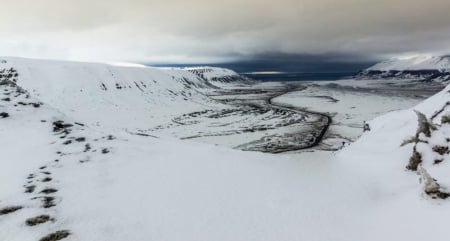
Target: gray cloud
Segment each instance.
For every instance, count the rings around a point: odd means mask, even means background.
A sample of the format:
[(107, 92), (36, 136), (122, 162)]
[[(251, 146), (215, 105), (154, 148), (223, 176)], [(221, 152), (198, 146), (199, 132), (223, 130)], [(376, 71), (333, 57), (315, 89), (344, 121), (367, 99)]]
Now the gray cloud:
[(203, 0), (130, 1), (120, 0), (101, 1), (89, 0), (41, 0), (37, 1), (25, 0), (1, 0), (0, 8), (0, 54), (5, 55), (99, 61), (194, 62), (207, 62), (240, 61), (256, 56), (264, 56), (268, 53), (277, 53), (277, 56), (298, 55), (306, 56), (332, 53), (337, 56), (363, 56), (367, 59), (381, 58), (399, 54), (423, 53), (447, 53), (450, 49), (450, 0), (280, 0), (276, 1), (260, 0), (231, 0), (225, 1)]

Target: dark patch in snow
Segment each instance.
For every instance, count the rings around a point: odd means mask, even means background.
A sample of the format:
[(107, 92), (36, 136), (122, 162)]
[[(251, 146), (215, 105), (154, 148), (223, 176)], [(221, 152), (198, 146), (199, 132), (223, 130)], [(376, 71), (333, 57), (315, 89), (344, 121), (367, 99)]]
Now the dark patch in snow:
[(48, 194), (54, 193), (57, 192), (57, 189), (51, 188), (45, 188), (47, 189), (43, 189), (41, 192), (41, 193)]
[(56, 206), (55, 201), (54, 203), (55, 199), (54, 197), (46, 196), (47, 197), (42, 197), (43, 206), (41, 207), (45, 208), (49, 208), (55, 206)]
[(39, 224), (41, 224), (47, 222), (51, 220), (50, 216), (46, 215), (40, 215), (35, 217), (27, 219), (25, 222), (28, 226), (35, 226)]
[(9, 117), (9, 114), (5, 112), (1, 112), (0, 115), (1, 118), (5, 118)]
[(72, 143), (72, 141), (70, 140), (68, 140), (62, 143), (65, 145), (68, 145)]
[(91, 147), (89, 143), (85, 144), (84, 152), (89, 152), (87, 151), (91, 150)]
[(0, 209), (0, 216), (3, 215), (4, 215), (14, 212), (23, 208), (22, 206), (9, 206), (11, 207), (6, 207), (2, 209)]
[(59, 120), (54, 122), (53, 123), (53, 130), (54, 132), (58, 132), (62, 130), (64, 131), (73, 126), (73, 124), (65, 123), (64, 122), (64, 121)]
[(40, 181), (44, 182), (48, 182), (52, 180), (52, 178), (48, 177), (46, 177)]
[(39, 241), (57, 241), (65, 238), (69, 236), (70, 235), (70, 231), (66, 230), (61, 230), (50, 234), (40, 239)]
[(35, 185), (30, 185), (32, 186), (25, 186), (25, 193), (30, 193), (34, 192), (34, 191), (36, 187)]
[(86, 141), (86, 138), (85, 137), (79, 137), (74, 140), (78, 142), (82, 142)]
[(435, 152), (441, 155), (448, 154), (450, 153), (449, 148), (450, 147), (444, 146), (435, 146), (431, 149)]

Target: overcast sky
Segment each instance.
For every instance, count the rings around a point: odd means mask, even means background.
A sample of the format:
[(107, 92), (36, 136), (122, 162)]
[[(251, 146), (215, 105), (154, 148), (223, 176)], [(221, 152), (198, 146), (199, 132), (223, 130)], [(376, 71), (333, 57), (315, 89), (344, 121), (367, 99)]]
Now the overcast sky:
[(450, 52), (450, 0), (242, 0), (47, 0), (0, 0), (0, 55), (92, 61), (124, 61), (154, 63), (204, 63), (260, 60), (270, 58), (317, 56), (332, 56), (334, 62), (367, 61), (394, 56), (422, 53), (445, 54)]

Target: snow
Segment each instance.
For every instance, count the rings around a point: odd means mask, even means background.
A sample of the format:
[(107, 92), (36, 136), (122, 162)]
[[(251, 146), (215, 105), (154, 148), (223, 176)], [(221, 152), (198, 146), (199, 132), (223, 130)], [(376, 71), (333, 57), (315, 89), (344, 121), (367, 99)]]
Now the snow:
[[(147, 67), (124, 67), (105, 64), (92, 64), (58, 61), (50, 61), (14, 58), (3, 58), (8, 62), (0, 64), (0, 68), (8, 68), (13, 65), (20, 74), (20, 85), (42, 101), (60, 110), (69, 111), (81, 121), (91, 125), (101, 125), (107, 128), (121, 128), (127, 125), (131, 130), (146, 127), (148, 122), (157, 123), (164, 123), (171, 119), (176, 112), (187, 112), (203, 109), (205, 105), (219, 106), (221, 105), (202, 94), (200, 90), (209, 88), (207, 83), (190, 72), (181, 70), (170, 70)], [(133, 123), (132, 127), (126, 123)]]
[[(447, 222), (446, 217), (450, 212), (448, 201), (431, 200), (423, 192), (423, 188), (414, 172), (405, 171), (405, 167), (412, 153), (413, 145), (399, 146), (406, 139), (415, 134), (418, 124), (414, 110), (422, 111), (429, 118), (450, 99), (449, 93), (450, 85), (446, 89), (413, 108), (390, 113), (377, 118), (370, 122), (372, 131), (366, 133), (354, 143), (336, 155), (335, 162), (339, 165), (354, 169), (363, 174), (377, 186), (380, 192), (377, 197), (382, 205), (374, 210), (378, 218), (389, 217), (388, 225), (384, 224), (377, 227), (378, 231), (374, 234), (390, 233), (394, 235), (391, 240), (413, 240), (427, 239), (427, 235), (424, 230), (428, 230), (428, 238), (439, 240), (445, 240), (445, 228), (442, 223)], [(445, 190), (449, 187), (448, 176), (449, 169), (448, 154), (443, 162), (436, 166), (425, 158), (423, 165)], [(448, 136), (448, 124), (444, 126), (433, 134), (432, 140), (441, 135)], [(396, 233), (403, 233), (397, 237)], [(378, 240), (376, 235), (373, 239)], [(444, 113), (449, 114), (448, 110)], [(432, 154), (429, 152), (424, 155)]]
[(182, 68), (182, 69), (190, 71), (197, 71), (201, 73), (206, 79), (211, 80), (214, 78), (217, 78), (229, 76), (238, 76), (238, 74), (234, 71), (229, 69), (219, 68), (217, 67), (202, 66), (198, 67), (190, 67)]
[(378, 70), (383, 71), (396, 70), (400, 71), (401, 70), (439, 70), (443, 72), (447, 72), (450, 71), (450, 56), (440, 56), (422, 55), (418, 55), (420, 56), (415, 56), (407, 58), (396, 58), (378, 63), (371, 67), (366, 70)]
[[(408, 108), (420, 102), (421, 98), (408, 97), (402, 96), (389, 96), (368, 92), (360, 92), (351, 89), (329, 88), (322, 86), (315, 86), (313, 85), (303, 90), (291, 92), (274, 99), (272, 103), (277, 103), (317, 112), (324, 113), (328, 113), (333, 119), (328, 135), (332, 135), (336, 134), (340, 138), (331, 138), (323, 142), (327, 143), (342, 146), (342, 141), (348, 142), (357, 139), (361, 134), (363, 122), (374, 118), (382, 114), (393, 111)], [(341, 85), (350, 84), (346, 81), (336, 81)]]
[[(160, 124), (181, 113), (224, 106), (202, 94), (210, 87), (205, 80), (186, 70), (125, 67), (107, 65), (7, 58), (2, 68), (15, 67), (19, 73), (17, 84), (28, 93), (19, 93), (14, 86), (0, 86), (0, 99), (9, 96), (12, 101), (0, 101), (0, 111), (8, 112), (11, 116), (0, 120), (0, 209), (6, 206), (21, 205), (22, 209), (6, 215), (0, 215), (0, 240), (17, 241), (37, 240), (57, 230), (71, 230), (67, 241), (90, 240), (207, 240), (228, 241), (271, 240), (350, 241), (447, 240), (450, 205), (448, 200), (433, 200), (424, 194), (416, 173), (404, 170), (412, 151), (412, 145), (400, 146), (403, 140), (414, 134), (417, 128), (417, 119), (413, 110), (418, 110), (430, 117), (448, 101), (450, 87), (413, 108), (393, 111), (369, 122), (372, 130), (338, 153), (320, 151), (275, 155), (235, 150), (222, 146), (180, 140), (168, 137), (137, 136), (131, 133), (147, 126)], [(395, 109), (403, 108), (402, 100), (397, 99), (382, 101), (379, 96), (352, 94), (345, 92), (329, 93), (344, 102), (354, 97), (361, 101), (357, 108), (374, 116), (378, 109), (363, 110), (372, 101), (379, 102), (377, 107), (390, 108), (393, 103), (401, 103)], [(430, 164), (431, 157), (424, 160), (423, 167), (446, 189), (450, 184), (448, 177), (449, 160), (448, 154), (440, 165)], [(293, 93), (285, 98), (295, 103), (295, 98), (322, 111), (330, 111), (323, 101)], [(48, 214), (55, 220), (32, 227), (25, 226), (25, 219), (41, 214)], [(442, 143), (450, 130), (444, 125), (429, 138), (432, 144)], [(52, 123), (57, 120), (73, 124), (68, 134), (53, 131)], [(53, 196), (56, 207), (42, 208), (42, 196)], [(57, 188), (57, 193), (46, 195), (38, 192), (47, 187)], [(36, 185), (36, 192), (24, 193), (24, 185)], [(30, 103), (44, 103), (38, 108), (28, 105), (19, 105), (19, 101)], [(41, 182), (46, 175), (43, 171), (50, 172), (51, 182)], [(450, 110), (446, 109), (435, 120), (436, 124)], [(74, 141), (79, 137), (86, 137), (85, 141)], [(317, 94), (318, 89), (312, 89), (310, 94)], [(28, 179), (30, 172), (37, 177)], [(102, 83), (107, 87), (106, 91), (101, 88)], [(90, 144), (90, 149), (86, 152), (86, 144)], [(124, 88), (117, 90), (116, 83)], [(143, 90), (134, 85), (135, 80)], [(63, 144), (70, 139), (72, 144)]]

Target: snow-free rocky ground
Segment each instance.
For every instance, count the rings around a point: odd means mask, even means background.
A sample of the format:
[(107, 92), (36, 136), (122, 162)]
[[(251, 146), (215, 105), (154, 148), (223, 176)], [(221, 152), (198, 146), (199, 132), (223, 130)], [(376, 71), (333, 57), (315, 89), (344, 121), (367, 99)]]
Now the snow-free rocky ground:
[[(52, 240), (196, 240), (277, 240), (369, 240), (397, 241), (402, 240), (448, 240), (448, 224), (450, 220), (450, 205), (446, 195), (450, 186), (449, 172), (450, 100), (450, 86), (423, 102), (428, 92), (417, 92), (413, 95), (382, 95), (370, 88), (369, 92), (354, 80), (342, 82), (339, 88), (329, 83), (293, 86), (298, 90), (284, 95), (285, 86), (272, 83), (255, 83), (227, 70), (207, 68), (169, 69), (3, 58), (1, 62), (0, 95), (0, 241)], [(267, 141), (267, 146), (286, 147), (283, 141), (315, 135), (321, 115), (313, 113), (327, 113), (335, 119), (322, 144), (313, 149), (274, 155), (240, 150), (252, 149), (249, 143)], [(370, 120), (371, 131), (361, 135), (361, 120)], [(342, 140), (355, 141), (339, 152), (333, 152)], [(296, 112), (276, 105), (294, 107)], [(272, 98), (273, 106), (267, 105), (267, 98)], [(417, 132), (420, 115), (422, 128)], [(291, 131), (298, 131), (299, 135), (291, 136)]]

